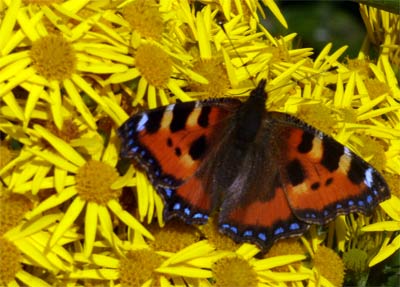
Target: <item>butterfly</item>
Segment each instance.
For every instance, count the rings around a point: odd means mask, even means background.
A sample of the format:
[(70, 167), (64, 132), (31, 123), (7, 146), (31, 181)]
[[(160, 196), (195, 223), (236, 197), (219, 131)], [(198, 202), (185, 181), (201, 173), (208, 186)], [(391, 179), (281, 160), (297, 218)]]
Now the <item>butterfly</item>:
[(121, 141), (121, 157), (131, 159), (146, 173), (150, 181), (163, 199), (165, 205), (163, 214), (166, 221), (176, 216), (189, 224), (205, 224), (210, 216), (218, 215), (219, 230), (236, 241), (254, 243), (266, 252), (277, 239), (302, 235), (313, 224), (324, 225), (339, 215), (357, 212), (368, 214), (382, 201), (390, 197), (389, 188), (378, 171), (349, 149), (322, 132), (295, 117), (288, 114), (265, 110), (267, 94), (265, 91), (266, 80), (261, 80), (245, 102), (231, 98), (214, 99), (173, 104), (133, 115), (118, 130)]

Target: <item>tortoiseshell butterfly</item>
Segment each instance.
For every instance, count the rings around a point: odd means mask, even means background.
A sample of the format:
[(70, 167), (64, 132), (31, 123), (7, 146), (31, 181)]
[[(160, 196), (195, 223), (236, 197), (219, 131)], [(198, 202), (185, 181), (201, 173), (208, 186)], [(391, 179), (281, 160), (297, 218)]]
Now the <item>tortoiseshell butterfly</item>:
[(218, 222), (220, 230), (237, 241), (255, 243), (265, 251), (278, 239), (304, 234), (311, 224), (325, 224), (339, 215), (354, 212), (369, 213), (382, 201), (390, 196), (389, 189), (382, 176), (368, 163), (334, 139), (293, 116), (278, 112), (265, 111), (267, 95), (265, 91), (266, 81), (262, 79), (245, 102), (230, 98), (216, 99), (172, 104), (134, 115), (119, 128), (119, 135), (122, 141), (121, 156), (132, 160), (146, 172), (151, 182), (162, 197), (165, 203), (164, 216), (166, 220), (176, 216), (189, 224), (203, 224), (214, 211), (218, 212)]

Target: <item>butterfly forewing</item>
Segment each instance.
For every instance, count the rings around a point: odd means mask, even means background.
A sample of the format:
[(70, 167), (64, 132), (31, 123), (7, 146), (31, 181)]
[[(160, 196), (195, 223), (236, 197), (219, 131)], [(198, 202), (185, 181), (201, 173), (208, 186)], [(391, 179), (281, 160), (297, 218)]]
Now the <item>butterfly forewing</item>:
[(230, 118), (241, 104), (240, 100), (230, 99), (222, 100), (214, 100), (180, 103), (159, 108), (133, 116), (119, 128), (119, 133), (122, 143), (121, 157), (133, 159), (138, 166), (146, 171), (149, 179), (163, 197), (165, 204), (164, 217), (168, 219), (174, 216), (180, 217), (189, 223), (202, 223), (211, 210), (209, 190), (205, 190), (205, 182), (197, 177), (196, 173), (204, 162), (211, 161), (210, 154), (214, 154), (222, 139)]
[(279, 149), (280, 159), (279, 169), (284, 187), (289, 203), (296, 217), (308, 223), (324, 224), (331, 220), (338, 215), (353, 212), (369, 213), (382, 201), (389, 197), (389, 190), (382, 176), (371, 166), (353, 152), (333, 139), (298, 119), (286, 114), (269, 112), (267, 117), (274, 122), (273, 132), (281, 148)]
[(126, 121), (119, 129), (119, 133), (122, 144), (121, 156), (125, 158), (132, 158), (146, 171), (152, 183), (156, 186), (176, 187), (180, 185), (195, 173), (203, 159), (217, 142), (223, 128), (227, 123), (226, 119), (233, 114), (240, 101), (232, 99), (227, 99), (220, 101), (212, 100), (208, 101), (179, 103), (137, 114)]

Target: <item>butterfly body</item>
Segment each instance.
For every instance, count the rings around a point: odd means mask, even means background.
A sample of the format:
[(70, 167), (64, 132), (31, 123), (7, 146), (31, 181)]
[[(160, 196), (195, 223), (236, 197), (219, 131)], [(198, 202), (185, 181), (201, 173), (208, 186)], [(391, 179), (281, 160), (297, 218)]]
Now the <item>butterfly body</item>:
[(221, 231), (237, 241), (247, 241), (255, 243), (266, 251), (276, 239), (303, 234), (313, 224), (325, 224), (338, 215), (353, 212), (370, 213), (380, 201), (389, 198), (389, 190), (382, 176), (366, 162), (335, 140), (294, 117), (283, 113), (265, 111), (266, 96), (264, 89), (267, 82), (261, 81), (245, 103), (232, 98), (175, 104), (134, 115), (118, 129), (122, 143), (121, 156), (133, 159), (147, 174), (150, 180), (165, 201), (164, 216), (166, 220), (178, 216), (187, 223), (204, 224), (212, 213), (218, 212), (218, 222)]

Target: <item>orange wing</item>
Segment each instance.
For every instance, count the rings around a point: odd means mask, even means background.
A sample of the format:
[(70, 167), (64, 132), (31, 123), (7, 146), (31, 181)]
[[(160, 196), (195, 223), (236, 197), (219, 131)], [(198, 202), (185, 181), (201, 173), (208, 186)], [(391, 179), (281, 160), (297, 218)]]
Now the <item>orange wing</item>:
[(222, 206), (219, 223), (221, 232), (225, 233), (238, 242), (249, 242), (257, 244), (263, 251), (268, 250), (275, 241), (279, 239), (301, 235), (309, 228), (309, 225), (295, 217), (289, 205), (285, 194), (281, 186), (277, 185), (272, 191), (266, 186), (260, 186), (258, 191), (262, 194), (269, 194), (269, 198), (256, 197), (249, 200), (245, 200), (246, 204), (241, 204), (233, 208), (226, 206)]
[(170, 187), (178, 186), (195, 173), (204, 158), (223, 134), (223, 130), (228, 123), (227, 119), (236, 111), (241, 102), (233, 99), (225, 99), (219, 101), (215, 100), (196, 102), (179, 103), (137, 114), (126, 121), (119, 129), (119, 134), (122, 142), (121, 157), (126, 158), (131, 158), (141, 167), (146, 170), (153, 185)]
[(245, 158), (234, 182), (224, 191), (219, 218), (221, 231), (231, 236), (237, 241), (248, 241), (256, 243), (265, 251), (276, 239), (300, 235), (305, 232), (310, 224), (324, 224), (331, 220), (338, 215), (358, 211), (364, 213), (370, 212), (380, 202), (389, 197), (389, 190), (385, 182), (379, 173), (363, 160), (348, 149), (328, 136), (297, 119), (286, 114), (271, 112), (267, 112), (264, 116), (264, 121), (254, 141), (249, 147), (245, 154)]
[(230, 236), (237, 242), (251, 242), (256, 244), (265, 252), (277, 239), (301, 235), (309, 228), (308, 224), (300, 220), (293, 214), (284, 191), (277, 164), (276, 157), (277, 153), (269, 145), (271, 139), (267, 129), (261, 129), (254, 143), (247, 150), (237, 176), (227, 189), (224, 190), (219, 217), (220, 231)]
[(186, 181), (180, 186), (175, 188), (159, 187), (157, 189), (164, 199), (165, 207), (163, 211), (164, 220), (168, 221), (170, 219), (174, 217), (179, 217), (187, 223), (190, 224), (205, 224), (209, 216), (213, 209), (212, 202), (211, 203), (212, 197), (210, 193), (206, 188), (204, 182), (198, 177), (194, 175)]
[(389, 189), (382, 176), (370, 165), (350, 150), (333, 139), (296, 118), (281, 113), (269, 113), (269, 115), (276, 123), (272, 132), (277, 140), (282, 142), (279, 151), (279, 170), (289, 203), (296, 217), (308, 223), (324, 224), (331, 220), (338, 215), (353, 212), (369, 213), (382, 201), (390, 197)]
[(242, 103), (238, 100), (230, 99), (180, 103), (159, 108), (135, 115), (123, 124), (119, 129), (119, 133), (122, 143), (121, 154), (122, 158), (129, 158), (134, 160), (136, 164), (147, 172), (149, 179), (162, 196), (165, 204), (164, 215), (166, 219), (176, 215), (188, 222), (204, 222), (211, 210), (211, 196), (201, 179), (197, 177), (196, 173), (205, 161), (215, 152), (225, 135), (229, 126), (229, 120)]

